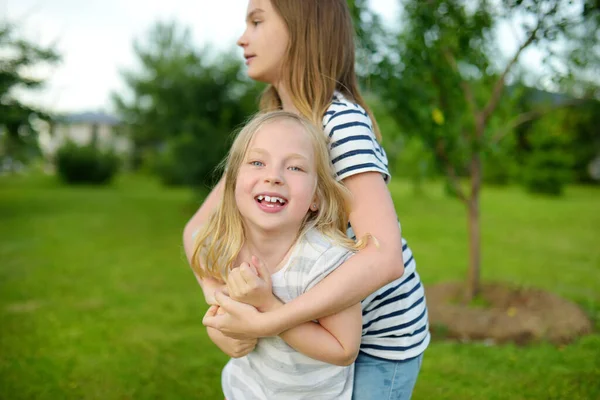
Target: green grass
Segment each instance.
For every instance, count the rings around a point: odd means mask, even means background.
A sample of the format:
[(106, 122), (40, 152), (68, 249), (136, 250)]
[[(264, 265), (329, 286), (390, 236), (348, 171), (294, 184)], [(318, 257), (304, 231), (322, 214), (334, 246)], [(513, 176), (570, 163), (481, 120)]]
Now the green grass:
[[(201, 293), (184, 261), (181, 244), (182, 227), (197, 205), (190, 191), (162, 188), (149, 179), (122, 177), (109, 188), (65, 187), (50, 178), (0, 178), (0, 399), (189, 399), (221, 399), (220, 371), (227, 359), (209, 341), (200, 320), (206, 308)], [(559, 348), (545, 343), (526, 347), (436, 342), (427, 350), (414, 399), (600, 399), (600, 245), (600, 189), (571, 187), (560, 200), (528, 195), (518, 188), (486, 188), (482, 199), (483, 279), (547, 289), (579, 303), (596, 322), (596, 333)], [(443, 196), (441, 186), (428, 185), (425, 197), (413, 197), (409, 184), (392, 183), (395, 203), (403, 224), (403, 231), (416, 255), (420, 273), (426, 284), (464, 278), (467, 258), (466, 223), (462, 204)]]

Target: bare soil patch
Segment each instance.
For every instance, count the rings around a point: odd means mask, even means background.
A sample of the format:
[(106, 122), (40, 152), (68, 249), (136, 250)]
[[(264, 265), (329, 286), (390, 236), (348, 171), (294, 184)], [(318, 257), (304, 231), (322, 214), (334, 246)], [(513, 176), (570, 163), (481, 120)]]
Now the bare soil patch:
[(468, 341), (490, 341), (494, 343), (504, 343), (511, 342), (523, 345), (533, 342), (546, 341), (556, 344), (566, 344), (578, 337), (592, 332), (592, 323), (586, 314), (574, 303), (549, 292), (531, 288), (517, 288), (497, 283), (483, 284), (479, 297), (469, 304), (463, 303), (464, 283), (451, 282), (427, 286), (426, 293), (431, 329), (433, 336)]

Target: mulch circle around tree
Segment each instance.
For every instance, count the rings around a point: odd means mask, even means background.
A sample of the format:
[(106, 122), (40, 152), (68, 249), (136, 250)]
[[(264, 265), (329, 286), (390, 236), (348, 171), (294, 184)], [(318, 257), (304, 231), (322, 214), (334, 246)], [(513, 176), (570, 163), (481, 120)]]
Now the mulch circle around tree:
[(479, 297), (469, 304), (463, 304), (464, 284), (452, 282), (433, 285), (426, 288), (426, 294), (431, 330), (434, 337), (454, 339), (465, 341), (484, 341), (494, 343), (504, 343), (511, 342), (522, 345), (533, 342), (546, 341), (556, 344), (566, 344), (581, 336), (592, 332), (592, 323), (585, 313), (575, 304), (554, 294), (533, 288), (517, 288), (502, 284), (482, 284)]

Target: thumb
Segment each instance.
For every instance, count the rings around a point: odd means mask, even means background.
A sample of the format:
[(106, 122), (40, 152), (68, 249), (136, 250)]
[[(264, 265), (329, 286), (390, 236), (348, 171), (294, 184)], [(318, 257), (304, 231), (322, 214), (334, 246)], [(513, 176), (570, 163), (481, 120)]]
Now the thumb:
[(259, 259), (255, 256), (252, 256), (251, 259), (252, 265), (256, 268), (259, 277), (268, 282), (270, 282), (271, 278), (271, 274), (264, 263)]
[(218, 290), (219, 291), (215, 291), (215, 300), (219, 307), (221, 307), (224, 311), (228, 313), (233, 310), (233, 308), (232, 304), (234, 301), (226, 294), (222, 291)]
[(211, 328), (218, 329), (218, 318), (219, 318), (216, 314), (219, 309), (220, 311), (220, 307), (216, 305), (212, 305), (205, 314), (202, 321), (203, 325), (204, 325)]
[(210, 317), (215, 316), (218, 310), (219, 310), (219, 306), (213, 305), (211, 305), (205, 314), (205, 316), (209, 316)]

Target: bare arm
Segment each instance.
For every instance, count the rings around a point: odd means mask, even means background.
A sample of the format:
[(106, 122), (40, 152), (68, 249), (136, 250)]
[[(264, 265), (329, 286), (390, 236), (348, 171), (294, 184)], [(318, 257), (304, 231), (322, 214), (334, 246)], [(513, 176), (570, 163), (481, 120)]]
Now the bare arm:
[[(241, 340), (228, 337), (223, 334), (219, 331), (213, 328), (207, 327), (207, 333), (212, 342), (224, 353), (233, 358), (243, 357), (253, 351), (257, 343), (257, 339), (249, 339)], [(207, 315), (215, 315), (221, 313), (218, 306), (211, 306), (207, 312)]]
[[(336, 365), (344, 366), (351, 365), (355, 360), (359, 352), (362, 329), (362, 314), (360, 304), (356, 304), (340, 312), (320, 319), (319, 322), (305, 322), (284, 332), (279, 335), (285, 342), (297, 351), (313, 359)], [(237, 341), (215, 329), (208, 327), (210, 337), (211, 329), (215, 335), (213, 342), (227, 354), (241, 344), (243, 340)], [(222, 309), (227, 310), (233, 305), (240, 304), (251, 309), (255, 309), (251, 305), (237, 302), (219, 291), (216, 295), (216, 300)], [(267, 312), (283, 307), (283, 303), (273, 295), (268, 304), (263, 304), (261, 309)]]
[(273, 311), (263, 313), (246, 309), (238, 303), (228, 308), (227, 315), (213, 318), (205, 318), (204, 323), (220, 330), (225, 334), (236, 337), (250, 337), (273, 336), (300, 324), (339, 312), (359, 302), (378, 289), (400, 277), (404, 272), (401, 237), (394, 206), (388, 189), (380, 174), (376, 172), (368, 172), (352, 176), (344, 180), (353, 197), (350, 221), (358, 239), (368, 233), (373, 235), (378, 241), (379, 249), (372, 242), (348, 260), (312, 289)]
[(359, 302), (378, 289), (402, 276), (404, 272), (401, 235), (393, 202), (387, 186), (378, 172), (368, 172), (349, 177), (344, 182), (353, 195), (350, 221), (357, 238), (361, 238), (368, 233), (374, 236), (379, 244), (379, 249), (372, 242), (348, 260), (312, 289), (273, 312), (267, 327), (276, 332), (303, 322), (323, 317), (339, 311)]
[[(216, 208), (222, 196), (224, 183), (224, 178), (221, 178), (219, 182), (215, 186), (205, 200), (201, 206), (191, 218), (186, 225), (183, 232), (183, 238), (184, 250), (189, 264), (191, 265), (191, 261), (194, 249), (194, 242), (193, 233), (205, 223), (206, 223), (210, 215)], [(202, 289), (205, 296), (205, 299), (208, 304), (215, 304), (214, 299), (214, 294), (215, 290), (220, 289), (224, 286), (222, 283), (210, 278), (201, 279), (194, 273), (198, 283)]]
[(185, 225), (183, 233), (183, 241), (185, 253), (190, 266), (194, 248), (194, 242), (193, 233), (207, 221), (210, 215), (216, 208), (223, 194), (224, 178), (221, 178), (220, 180), (211, 191), (201, 206)]
[[(279, 336), (296, 350), (314, 359), (332, 364), (345, 366), (354, 362), (359, 350), (362, 330), (362, 312), (358, 303), (336, 314), (320, 319), (318, 323), (312, 322), (306, 322), (284, 332)], [(270, 273), (266, 266), (255, 257), (252, 257), (251, 264), (244, 263), (230, 272), (227, 282), (230, 298), (219, 293), (217, 297), (219, 304), (229, 304), (239, 301), (252, 306), (263, 312), (268, 312), (284, 306), (282, 302), (272, 293), (272, 283)], [(225, 315), (227, 309), (225, 305), (222, 309)]]
[(320, 319), (319, 323), (311, 322), (306, 322), (280, 334), (282, 339), (297, 351), (314, 359), (333, 364), (343, 366), (351, 365), (355, 360), (358, 354), (360, 346), (362, 329), (362, 316), (360, 304), (356, 304), (340, 312)]

